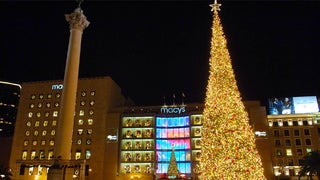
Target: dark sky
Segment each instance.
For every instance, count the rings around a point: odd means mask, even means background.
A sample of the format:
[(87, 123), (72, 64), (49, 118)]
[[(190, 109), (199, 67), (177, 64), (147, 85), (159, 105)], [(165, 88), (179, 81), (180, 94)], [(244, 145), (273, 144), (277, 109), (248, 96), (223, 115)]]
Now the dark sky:
[[(109, 75), (116, 81), (126, 94), (132, 98), (138, 105), (161, 105), (163, 101), (163, 95), (167, 95), (167, 104), (171, 103), (172, 94), (176, 94), (177, 102), (181, 101), (181, 92), (186, 94), (185, 102), (203, 102), (207, 83), (209, 66), (208, 62), (210, 45), (212, 18), (209, 5), (214, 1), (147, 1), (88, 1), (83, 2), (81, 6), (90, 23), (89, 27), (84, 30), (82, 43), (81, 60), (79, 73), (81, 77), (92, 77)], [(320, 95), (320, 59), (319, 55), (320, 31), (320, 1), (263, 1), (259, 0), (239, 1), (221, 0), (222, 5), (219, 13), (226, 36), (239, 88), (244, 100), (260, 99), (263, 105), (267, 97), (275, 97), (314, 95)], [(17, 83), (34, 81), (63, 79), (69, 34), (68, 24), (65, 20), (64, 14), (71, 13), (77, 5), (75, 1), (0, 1), (0, 79)]]

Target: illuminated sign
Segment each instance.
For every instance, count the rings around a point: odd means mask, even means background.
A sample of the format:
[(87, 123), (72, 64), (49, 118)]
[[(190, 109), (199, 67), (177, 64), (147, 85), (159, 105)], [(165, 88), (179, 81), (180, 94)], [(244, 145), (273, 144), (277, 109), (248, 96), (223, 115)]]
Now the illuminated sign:
[(176, 114), (180, 114), (186, 111), (184, 106), (182, 107), (162, 107), (160, 111), (161, 111), (161, 113)]
[(107, 138), (109, 141), (117, 141), (117, 136), (113, 135), (108, 135)]
[(55, 84), (57, 85), (52, 85), (52, 90), (59, 90), (63, 89), (63, 84)]
[(255, 131), (255, 135), (256, 135), (260, 137), (262, 136), (263, 137), (267, 135), (266, 132), (262, 131), (263, 132), (259, 131)]

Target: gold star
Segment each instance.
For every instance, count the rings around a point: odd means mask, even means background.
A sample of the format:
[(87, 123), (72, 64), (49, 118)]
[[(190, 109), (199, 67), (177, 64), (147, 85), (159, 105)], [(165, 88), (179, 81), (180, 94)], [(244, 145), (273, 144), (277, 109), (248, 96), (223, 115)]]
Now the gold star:
[(211, 4), (208, 6), (212, 7), (211, 11), (220, 11), (220, 8), (221, 4), (219, 4), (218, 5), (217, 0), (215, 0), (214, 3), (215, 4)]

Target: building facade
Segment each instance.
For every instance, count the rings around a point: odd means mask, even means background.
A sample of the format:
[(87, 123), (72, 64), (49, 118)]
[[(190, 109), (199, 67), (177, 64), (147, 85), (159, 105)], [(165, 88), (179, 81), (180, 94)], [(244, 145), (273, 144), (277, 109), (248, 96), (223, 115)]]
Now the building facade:
[[(201, 136), (203, 104), (188, 104), (138, 107), (132, 106), (132, 102), (123, 96), (119, 87), (108, 77), (79, 79), (76, 106), (74, 118), (73, 139), (71, 154), (72, 160), (65, 163), (66, 167), (65, 171), (72, 171), (74, 178), (83, 179), (133, 179), (137, 178), (152, 179), (164, 177), (168, 169), (171, 155), (174, 149), (177, 166), (182, 177), (197, 179), (198, 171), (197, 166), (201, 151)], [(10, 165), (15, 179), (46, 179), (48, 170), (56, 158), (54, 151), (57, 121), (59, 120), (60, 100), (63, 86), (61, 81), (37, 82), (23, 83), (22, 88), (15, 135), (13, 141)], [(254, 101), (245, 103), (252, 120), (253, 127), (263, 134), (266, 130), (265, 108), (261, 107), (259, 102)], [(267, 140), (266, 136), (257, 136), (257, 142), (263, 146)], [(267, 146), (259, 149), (260, 153), (269, 154)], [(271, 162), (268, 158), (261, 157), (264, 162)]]

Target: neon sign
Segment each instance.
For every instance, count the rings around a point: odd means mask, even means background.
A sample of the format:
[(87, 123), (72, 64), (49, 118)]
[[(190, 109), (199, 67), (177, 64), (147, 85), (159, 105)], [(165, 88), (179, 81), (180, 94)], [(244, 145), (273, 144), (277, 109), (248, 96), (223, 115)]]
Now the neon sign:
[(175, 113), (180, 114), (186, 111), (184, 106), (182, 107), (163, 107), (160, 109), (161, 113), (175, 114), (177, 114)]
[(59, 90), (63, 89), (63, 84), (55, 84), (57, 85), (52, 85), (52, 90)]

